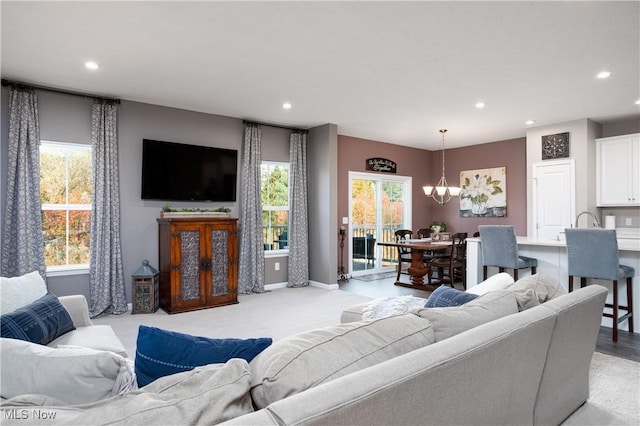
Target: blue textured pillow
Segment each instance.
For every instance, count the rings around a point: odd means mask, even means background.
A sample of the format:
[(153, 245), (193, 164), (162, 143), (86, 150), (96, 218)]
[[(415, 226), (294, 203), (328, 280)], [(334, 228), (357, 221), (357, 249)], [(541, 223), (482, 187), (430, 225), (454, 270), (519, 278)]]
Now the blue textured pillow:
[(224, 363), (233, 358), (241, 358), (249, 362), (262, 351), (272, 344), (272, 338), (234, 339), (216, 339), (196, 336), (140, 325), (137, 340), (135, 363), (135, 371), (139, 387), (144, 386), (161, 377), (190, 370), (198, 366), (217, 363)]
[(462, 305), (478, 297), (478, 295), (473, 294), (458, 290), (445, 285), (442, 285), (432, 292), (425, 304), (425, 308), (438, 307), (449, 307)]
[(68, 312), (53, 293), (49, 292), (35, 301), (0, 317), (1, 327), (1, 337), (23, 340), (39, 344), (46, 345), (58, 337), (75, 329), (73, 322)]

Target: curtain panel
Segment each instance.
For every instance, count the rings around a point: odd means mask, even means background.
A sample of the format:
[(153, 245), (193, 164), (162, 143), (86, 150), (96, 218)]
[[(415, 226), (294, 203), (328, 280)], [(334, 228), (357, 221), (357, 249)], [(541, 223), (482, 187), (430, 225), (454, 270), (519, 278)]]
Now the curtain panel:
[(126, 298), (121, 249), (118, 150), (117, 127), (117, 106), (101, 100), (95, 100), (92, 106), (93, 185), (90, 252), (90, 316), (94, 317), (104, 313), (117, 314), (126, 313), (128, 309)]
[(262, 131), (260, 125), (253, 123), (245, 123), (245, 134), (243, 148), (242, 175), (242, 187), (240, 217), (238, 292), (242, 294), (247, 294), (264, 292), (264, 249), (262, 233), (262, 211), (260, 178), (261, 166), (261, 143)]
[(306, 144), (306, 132), (297, 132), (290, 135), (290, 179), (289, 202), (290, 211), (289, 226), (289, 234), (288, 287), (301, 287), (309, 285), (308, 223), (307, 167)]
[(7, 182), (5, 208), (3, 218), (1, 275), (5, 277), (19, 276), (37, 270), (46, 280), (46, 268), (45, 264), (40, 194), (40, 159), (39, 155), (40, 135), (37, 97), (33, 88), (23, 87), (9, 87), (9, 103), (8, 152), (6, 176)]

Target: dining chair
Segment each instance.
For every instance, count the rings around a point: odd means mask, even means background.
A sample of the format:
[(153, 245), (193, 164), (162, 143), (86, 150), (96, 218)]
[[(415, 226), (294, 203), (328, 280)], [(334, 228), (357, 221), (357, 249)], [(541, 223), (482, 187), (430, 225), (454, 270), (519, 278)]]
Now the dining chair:
[[(439, 252), (429, 251), (425, 251), (423, 255), (423, 264), (427, 265), (434, 259), (442, 256)], [(431, 238), (431, 228), (421, 228), (416, 231), (419, 238)]]
[(431, 268), (429, 271), (429, 284), (432, 284), (432, 274), (434, 269), (438, 271), (439, 284), (447, 283), (453, 288), (456, 280), (461, 280), (463, 287), (466, 291), (466, 239), (469, 234), (465, 233), (456, 233), (451, 236), (451, 240), (452, 244), (448, 251), (448, 254), (442, 257), (433, 259), (430, 264)]
[[(565, 229), (568, 263), (568, 273), (569, 277), (568, 286), (569, 292), (573, 291), (573, 277), (580, 277), (581, 287), (587, 286), (587, 278), (612, 281), (613, 295), (613, 303), (606, 303), (605, 307), (611, 309), (611, 313), (602, 312), (604, 317), (612, 318), (612, 340), (617, 343), (618, 335), (618, 324), (627, 320), (629, 332), (633, 334), (633, 308), (632, 281), (635, 272), (633, 267), (619, 264), (619, 255), (616, 232), (615, 230), (593, 228), (585, 229), (572, 228)], [(618, 290), (619, 281), (626, 280), (627, 306), (619, 305)], [(619, 316), (619, 310), (625, 310), (626, 314)]]
[[(400, 275), (402, 271), (402, 264), (407, 263), (411, 264), (412, 260), (412, 254), (410, 249), (402, 247), (397, 247), (398, 254), (398, 258), (397, 275), (396, 281), (400, 281)], [(413, 233), (412, 230), (406, 229), (395, 230), (395, 237), (396, 243), (402, 242), (406, 242), (409, 237), (410, 239)]]
[(500, 272), (504, 272), (505, 269), (513, 269), (513, 274), (514, 280), (518, 281), (518, 270), (530, 268), (532, 275), (536, 273), (537, 267), (537, 259), (518, 255), (517, 241), (513, 225), (479, 225), (483, 263), (483, 279), (486, 280), (487, 276), (488, 267), (498, 267)]

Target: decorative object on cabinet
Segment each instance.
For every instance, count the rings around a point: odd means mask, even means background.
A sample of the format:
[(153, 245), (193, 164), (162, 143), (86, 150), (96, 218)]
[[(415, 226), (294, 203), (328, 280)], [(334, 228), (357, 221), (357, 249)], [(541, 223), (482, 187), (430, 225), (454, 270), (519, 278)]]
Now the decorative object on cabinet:
[(159, 307), (159, 272), (149, 264), (149, 260), (145, 259), (142, 264), (132, 276), (132, 314), (145, 313), (155, 313)]
[(569, 132), (568, 132), (542, 136), (542, 160), (569, 157)]
[(230, 217), (231, 209), (225, 207), (221, 207), (213, 209), (187, 208), (173, 208), (167, 203), (162, 209), (161, 214), (161, 218), (170, 217)]
[(160, 307), (171, 314), (181, 312), (237, 303), (238, 249), (237, 218), (159, 218), (159, 248), (160, 270)]
[(506, 217), (506, 167), (499, 167), (497, 168), (492, 168), (462, 171), (460, 173), (460, 180), (462, 184), (462, 189), (460, 195), (460, 217)]
[(596, 190), (597, 206), (640, 206), (640, 133), (626, 135), (596, 139)]
[(445, 177), (445, 159), (444, 140), (444, 136), (448, 129), (440, 129), (439, 131), (442, 135), (442, 175), (436, 186), (423, 186), (423, 190), (426, 195), (432, 198), (441, 206), (460, 194), (460, 188), (458, 187), (449, 186)]

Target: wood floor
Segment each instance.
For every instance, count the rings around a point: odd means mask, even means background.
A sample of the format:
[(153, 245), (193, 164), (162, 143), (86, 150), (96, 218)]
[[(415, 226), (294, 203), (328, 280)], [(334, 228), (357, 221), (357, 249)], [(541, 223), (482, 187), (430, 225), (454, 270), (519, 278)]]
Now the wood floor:
[[(373, 298), (382, 297), (389, 297), (405, 295), (427, 298), (430, 293), (422, 290), (403, 287), (394, 285), (395, 279), (395, 275), (391, 278), (387, 278), (373, 281), (363, 281), (352, 278), (348, 281), (340, 284), (340, 289)], [(607, 327), (601, 327), (596, 346), (596, 351), (606, 354), (640, 362), (640, 333), (630, 333), (626, 331), (619, 330), (618, 341), (614, 343), (611, 339), (612, 337), (612, 329)], [(408, 275), (402, 274), (401, 280), (405, 281), (409, 281)], [(462, 290), (462, 285), (458, 282), (455, 287)]]

